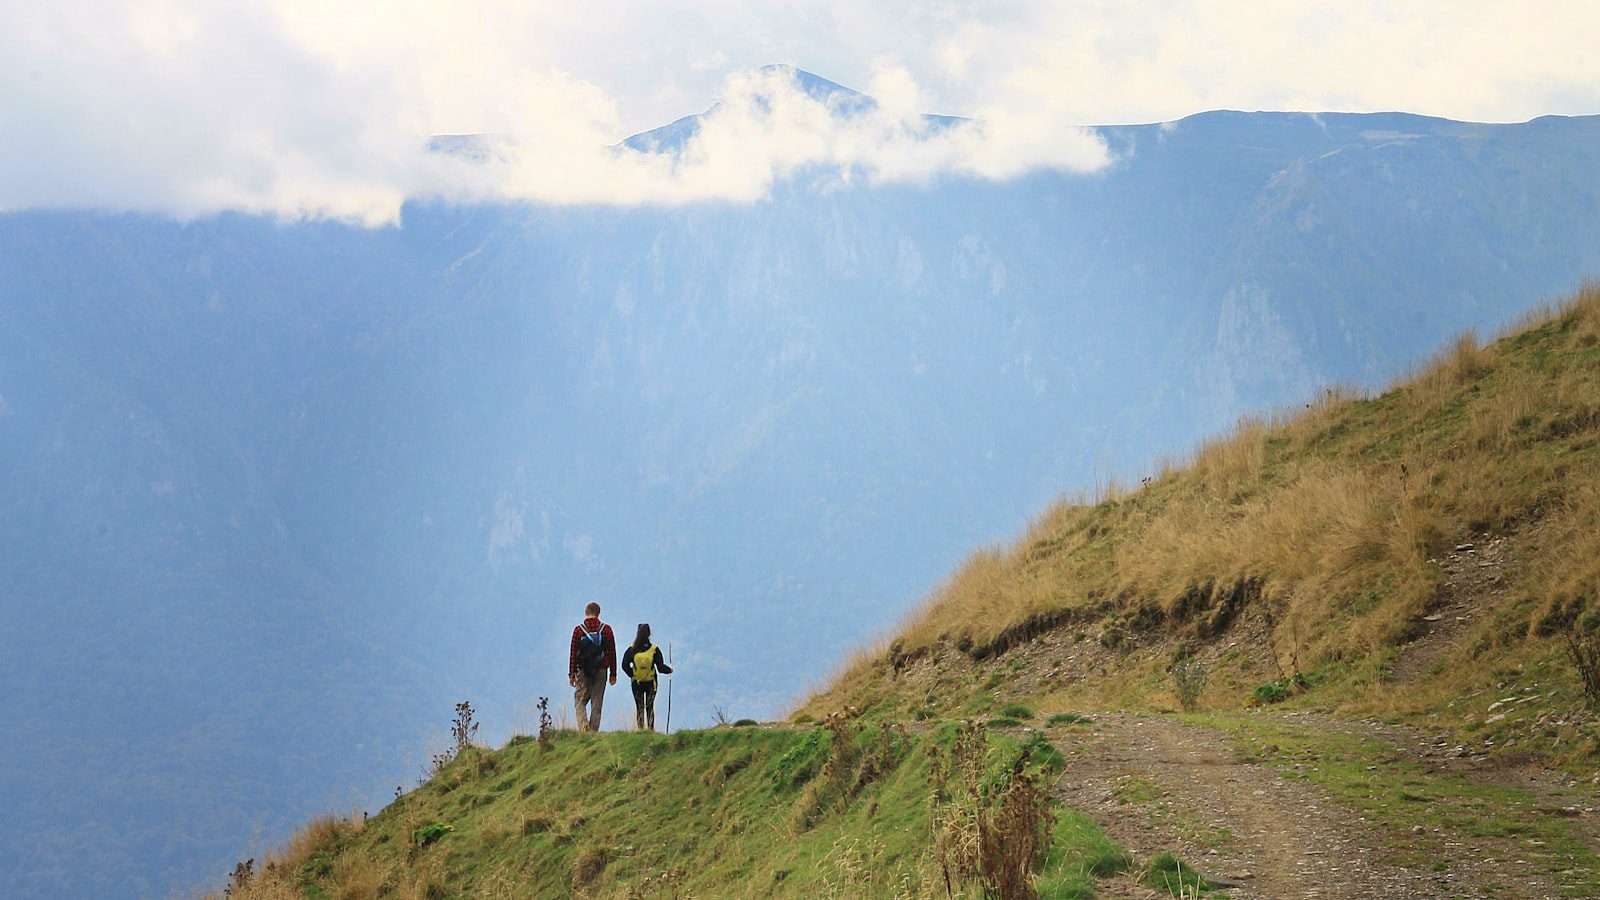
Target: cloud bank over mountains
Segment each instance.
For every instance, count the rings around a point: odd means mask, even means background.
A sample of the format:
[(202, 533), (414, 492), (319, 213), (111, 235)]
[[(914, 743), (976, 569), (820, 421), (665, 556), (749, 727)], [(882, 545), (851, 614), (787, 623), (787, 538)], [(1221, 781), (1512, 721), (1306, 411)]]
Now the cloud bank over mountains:
[[(836, 174), (824, 183), (919, 181), (942, 175), (1002, 179), (1040, 168), (1090, 172), (1109, 161), (1104, 145), (1079, 123), (1165, 120), (1207, 108), (1400, 109), (1471, 119), (1507, 120), (1600, 110), (1600, 8), (1589, 2), (1418, 2), (1397, 11), (1377, 2), (1084, 4), (752, 3), (700, 0), (679, 4), (479, 1), (455, 4), (269, 0), (247, 5), (184, 0), (42, 4), (0, 1), (0, 210), (61, 207), (148, 210), (188, 217), (228, 210), (391, 223), (408, 197), (634, 205), (760, 200), (777, 179), (818, 166)], [(764, 63), (794, 61), (871, 93), (880, 103), (846, 116)], [(716, 103), (691, 142), (675, 154), (617, 150), (618, 140)], [(428, 135), (453, 133), (497, 134), (488, 164), (426, 151)], [(971, 120), (941, 126), (921, 117), (926, 111), (959, 112)]]
[(1041, 168), (1087, 172), (1110, 161), (1105, 141), (1094, 131), (1065, 123), (1004, 115), (984, 120), (924, 116), (917, 104), (919, 93), (904, 69), (886, 70), (873, 79), (871, 100), (844, 88), (830, 94), (806, 89), (813, 76), (782, 65), (729, 75), (714, 107), (696, 118), (694, 129), (673, 146), (602, 145), (595, 139), (578, 144), (551, 132), (481, 136), (469, 161), (456, 154), (427, 161), (432, 177), (415, 194), (449, 199), (524, 200), (562, 204), (671, 204), (705, 201), (751, 202), (765, 198), (775, 180), (815, 169), (823, 188), (855, 182), (890, 183), (926, 180), (944, 174), (1005, 180)]

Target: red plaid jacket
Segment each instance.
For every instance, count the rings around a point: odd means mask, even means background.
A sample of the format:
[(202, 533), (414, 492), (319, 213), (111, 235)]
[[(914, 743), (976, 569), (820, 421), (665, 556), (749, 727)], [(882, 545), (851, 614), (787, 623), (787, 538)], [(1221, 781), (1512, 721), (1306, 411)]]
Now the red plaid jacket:
[(575, 678), (581, 673), (578, 661), (579, 643), (585, 633), (593, 633), (598, 627), (602, 635), (602, 645), (604, 656), (603, 665), (609, 672), (610, 677), (614, 679), (617, 671), (617, 656), (614, 635), (610, 625), (604, 624), (596, 617), (586, 617), (581, 626), (575, 626), (571, 639), (569, 654), (569, 678)]

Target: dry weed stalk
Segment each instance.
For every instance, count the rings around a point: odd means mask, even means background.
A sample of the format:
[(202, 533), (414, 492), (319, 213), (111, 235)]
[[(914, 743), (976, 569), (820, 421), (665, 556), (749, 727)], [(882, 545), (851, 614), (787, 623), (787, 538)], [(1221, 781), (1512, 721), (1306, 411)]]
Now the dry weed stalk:
[(934, 763), (934, 851), (948, 896), (953, 898), (967, 884), (975, 884), (984, 896), (1016, 900), (1032, 900), (1038, 896), (1033, 884), (1033, 872), (1045, 855), (1054, 818), (1047, 789), (1025, 767), (1025, 757), (1019, 756), (1010, 771), (996, 775), (989, 774), (986, 732), (970, 721), (958, 729), (948, 755)]

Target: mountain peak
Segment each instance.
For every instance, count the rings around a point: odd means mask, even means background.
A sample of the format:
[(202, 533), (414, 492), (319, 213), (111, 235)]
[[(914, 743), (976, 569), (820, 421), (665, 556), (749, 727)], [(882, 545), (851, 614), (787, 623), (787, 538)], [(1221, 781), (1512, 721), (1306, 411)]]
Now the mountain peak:
[(768, 64), (757, 70), (763, 74), (775, 74), (790, 77), (802, 91), (811, 97), (825, 103), (839, 97), (870, 99), (867, 95), (790, 64)]
[[(835, 116), (847, 119), (875, 111), (879, 107), (876, 99), (870, 95), (845, 86), (790, 64), (767, 64), (756, 71), (763, 75), (773, 75), (790, 79), (798, 90), (826, 107)], [(704, 117), (721, 107), (720, 101), (703, 113), (686, 116), (666, 125), (630, 136), (621, 142), (622, 147), (648, 153), (676, 153), (699, 132)], [(923, 117), (931, 129), (945, 128), (962, 121), (962, 117), (928, 114)]]

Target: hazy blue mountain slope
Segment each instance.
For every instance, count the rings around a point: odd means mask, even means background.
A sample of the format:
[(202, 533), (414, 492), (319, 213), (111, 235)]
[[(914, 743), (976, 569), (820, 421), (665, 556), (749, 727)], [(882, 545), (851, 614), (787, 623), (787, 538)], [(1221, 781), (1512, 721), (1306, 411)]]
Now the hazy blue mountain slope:
[[(819, 171), (782, 185), (764, 203), (628, 210), (409, 205), (401, 227), (371, 230), (226, 216), (183, 225), (143, 216), (19, 213), (0, 216), (0, 714), (16, 726), (0, 730), (0, 865), (18, 896), (156, 895), (223, 871), (257, 828), (265, 843), (318, 807), (369, 800), (411, 780), (456, 700), (469, 696), (500, 732), (540, 693), (562, 700), (565, 638), (581, 602), (598, 597), (623, 632), (647, 618), (679, 657), (675, 721), (704, 721), (713, 702), (738, 715), (770, 713), (833, 665), (843, 647), (881, 631), (973, 545), (1008, 534), (1057, 493), (1114, 472), (1137, 475), (1148, 460), (1250, 409), (1293, 401), (1328, 381), (1380, 382), (1461, 327), (1497, 324), (1600, 269), (1600, 119), (1549, 119), (1516, 126), (1467, 125), (1417, 116), (1208, 113), (1166, 125), (1103, 129), (1118, 162), (1097, 176), (1041, 174), (999, 184), (952, 179), (922, 186), (844, 187)], [(620, 725), (628, 698), (619, 690), (609, 707)]]

